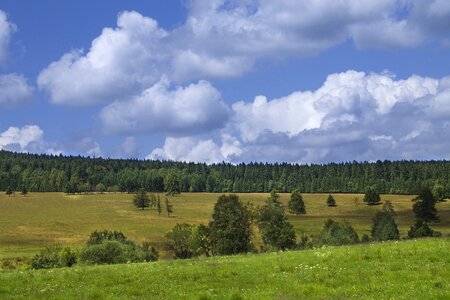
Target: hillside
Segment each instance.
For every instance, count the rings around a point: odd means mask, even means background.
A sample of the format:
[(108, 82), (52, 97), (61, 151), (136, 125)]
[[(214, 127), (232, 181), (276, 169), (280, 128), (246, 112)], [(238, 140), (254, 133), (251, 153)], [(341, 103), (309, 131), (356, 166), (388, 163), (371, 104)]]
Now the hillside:
[(0, 298), (9, 299), (29, 298), (40, 299), (107, 299), (134, 298), (159, 299), (346, 299), (448, 299), (450, 295), (450, 270), (448, 266), (450, 262), (450, 238), (401, 241), (397, 242), (324, 248), (301, 251), (282, 252), (254, 255), (241, 255), (229, 257), (219, 257), (190, 260), (163, 261), (151, 263), (85, 267), (20, 272), (0, 273)]

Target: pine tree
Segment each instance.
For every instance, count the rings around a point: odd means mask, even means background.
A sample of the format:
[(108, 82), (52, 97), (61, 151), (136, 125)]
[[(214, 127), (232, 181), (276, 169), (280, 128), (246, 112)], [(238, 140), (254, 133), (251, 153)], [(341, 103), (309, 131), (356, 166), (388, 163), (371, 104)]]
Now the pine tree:
[(383, 207), (382, 211), (377, 213), (374, 218), (372, 227), (371, 234), (372, 239), (376, 241), (395, 240), (399, 239), (399, 231), (397, 225), (395, 221), (395, 212), (392, 205), (390, 201), (386, 201)]
[(379, 193), (375, 190), (376, 189), (372, 187), (368, 189), (365, 194), (364, 197), (363, 201), (367, 203), (369, 205), (377, 205), (381, 203), (381, 199)]
[(13, 194), (13, 191), (11, 187), (9, 185), (6, 190), (5, 194), (9, 197)]
[(289, 212), (297, 215), (306, 213), (305, 205), (301, 194), (299, 191), (295, 191), (291, 193), (290, 199), (288, 205)]
[(423, 188), (417, 197), (414, 199), (413, 210), (417, 221), (422, 221), (426, 223), (432, 221), (438, 222), (439, 220), (435, 206), (436, 202), (436, 199), (433, 194), (429, 188)]
[(144, 210), (144, 208), (149, 207), (150, 205), (150, 200), (145, 190), (146, 189), (141, 188), (138, 192), (133, 198), (133, 202), (135, 206)]
[(329, 207), (334, 207), (336, 206), (336, 202), (334, 198), (330, 193), (329, 195), (326, 202)]
[(21, 191), (21, 195), (24, 196), (26, 196), (28, 193), (28, 191), (26, 187), (24, 186), (23, 186)]
[(157, 201), (156, 203), (157, 209), (159, 216), (161, 216), (162, 210), (162, 208), (159, 193), (157, 197)]

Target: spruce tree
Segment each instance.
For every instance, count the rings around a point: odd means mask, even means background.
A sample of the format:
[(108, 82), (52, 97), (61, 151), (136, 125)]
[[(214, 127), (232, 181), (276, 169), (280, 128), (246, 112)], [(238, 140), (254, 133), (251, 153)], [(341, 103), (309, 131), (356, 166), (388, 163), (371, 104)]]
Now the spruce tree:
[(22, 196), (26, 196), (28, 193), (28, 191), (26, 187), (24, 185), (21, 190), (21, 194)]
[(390, 201), (386, 201), (382, 211), (377, 213), (374, 218), (372, 227), (371, 231), (371, 235), (372, 239), (376, 241), (395, 240), (399, 239), (399, 231), (397, 225), (395, 221), (395, 212), (392, 205)]
[(329, 207), (334, 207), (336, 206), (336, 202), (334, 198), (330, 193), (329, 195), (326, 202)]
[(433, 221), (438, 222), (439, 220), (435, 206), (436, 202), (436, 198), (435, 197), (429, 188), (423, 188), (420, 192), (418, 196), (414, 199), (413, 210), (417, 221), (422, 221), (426, 223)]
[(166, 196), (165, 200), (166, 208), (167, 216), (170, 217), (170, 214), (174, 213), (173, 212), (173, 205), (170, 203), (168, 198)]
[(381, 203), (381, 199), (379, 193), (375, 190), (376, 189), (372, 187), (368, 189), (365, 194), (364, 197), (363, 201), (367, 203), (369, 205), (377, 205)]
[(133, 202), (135, 206), (144, 210), (144, 208), (149, 207), (150, 205), (150, 200), (145, 190), (146, 189), (141, 188), (138, 192), (133, 198)]
[(289, 199), (288, 206), (289, 212), (297, 215), (301, 214), (305, 214), (306, 212), (305, 206), (302, 195), (301, 194), (299, 191), (295, 191), (291, 193), (290, 200)]
[(162, 208), (159, 194), (158, 193), (156, 205), (159, 216), (161, 216), (162, 210)]
[(9, 185), (6, 190), (5, 194), (9, 197), (13, 194), (13, 191), (11, 187)]

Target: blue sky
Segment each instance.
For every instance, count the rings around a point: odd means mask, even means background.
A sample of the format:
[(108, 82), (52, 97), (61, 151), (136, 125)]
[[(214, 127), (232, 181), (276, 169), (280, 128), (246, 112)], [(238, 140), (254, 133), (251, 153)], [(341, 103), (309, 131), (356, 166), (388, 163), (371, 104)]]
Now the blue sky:
[(450, 159), (450, 2), (445, 0), (388, 0), (342, 1), (262, 0), (80, 1), (46, 1), (0, 0), (0, 149), (24, 152), (76, 154), (109, 157), (128, 157), (213, 162), (284, 161), (301, 163), (385, 159)]

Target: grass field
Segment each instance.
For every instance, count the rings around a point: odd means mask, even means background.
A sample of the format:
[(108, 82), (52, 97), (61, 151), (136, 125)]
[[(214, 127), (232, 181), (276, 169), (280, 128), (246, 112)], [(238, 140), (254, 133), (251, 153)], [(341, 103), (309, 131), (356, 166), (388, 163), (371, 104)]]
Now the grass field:
[(400, 241), (396, 242), (335, 247), (288, 252), (224, 257), (204, 258), (192, 260), (169, 260), (152, 263), (83, 267), (46, 270), (0, 273), (0, 298), (5, 299), (179, 299), (375, 299), (450, 299), (450, 251), (450, 238)]
[[(88, 237), (91, 231), (105, 229), (123, 231), (128, 238), (138, 241), (149, 240), (160, 250), (163, 250), (164, 234), (177, 223), (208, 223), (215, 203), (219, 194), (205, 193), (188, 193), (170, 198), (174, 208), (174, 215), (169, 218), (165, 215), (159, 216), (155, 210), (138, 210), (132, 204), (132, 195), (124, 194), (67, 195), (63, 193), (31, 193), (25, 197), (18, 195), (9, 198), (1, 192), (0, 197), (0, 258), (9, 257), (31, 256), (46, 245), (56, 243), (81, 246)], [(318, 232), (327, 218), (339, 220), (345, 219), (351, 223), (360, 234), (369, 233), (373, 216), (382, 206), (369, 207), (362, 202), (363, 195), (347, 194), (335, 194), (338, 207), (330, 208), (325, 205), (327, 194), (303, 194), (307, 211), (306, 215), (296, 216), (288, 215), (298, 233), (314, 234)], [(398, 214), (397, 220), (401, 234), (405, 235), (410, 225), (414, 222), (411, 199), (415, 196), (383, 195), (382, 200), (391, 200)], [(431, 226), (445, 235), (450, 234), (450, 201), (437, 204), (441, 222)], [(238, 194), (243, 202), (251, 201), (256, 204), (262, 204), (269, 194)], [(290, 194), (281, 194), (281, 200), (286, 205)], [(163, 251), (162, 256), (167, 256)]]

